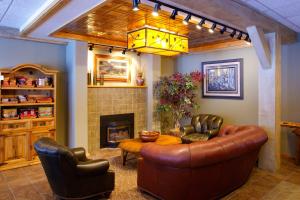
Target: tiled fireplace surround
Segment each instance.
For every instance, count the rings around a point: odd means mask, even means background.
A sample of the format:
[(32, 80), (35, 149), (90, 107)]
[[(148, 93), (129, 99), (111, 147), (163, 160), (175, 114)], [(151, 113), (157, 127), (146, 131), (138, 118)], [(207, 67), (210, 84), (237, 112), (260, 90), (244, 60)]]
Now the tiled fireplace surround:
[(96, 150), (100, 148), (100, 115), (109, 115), (130, 113), (134, 113), (135, 137), (139, 131), (146, 128), (147, 117), (146, 110), (147, 105), (146, 101), (147, 89), (145, 88), (88, 88), (88, 140), (89, 152), (92, 153)]

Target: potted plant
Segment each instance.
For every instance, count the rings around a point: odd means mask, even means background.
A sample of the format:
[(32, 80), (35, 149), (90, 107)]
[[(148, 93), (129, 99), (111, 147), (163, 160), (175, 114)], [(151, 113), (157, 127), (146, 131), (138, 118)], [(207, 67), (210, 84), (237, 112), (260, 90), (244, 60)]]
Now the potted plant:
[(180, 126), (180, 119), (188, 117), (191, 117), (193, 109), (200, 107), (195, 100), (196, 96), (195, 92), (201, 82), (203, 77), (202, 73), (198, 71), (195, 71), (188, 74), (176, 73), (168, 77), (161, 77), (157, 84), (155, 86), (155, 93), (159, 101), (158, 100), (157, 112), (171, 112), (173, 118), (174, 124), (175, 129), (179, 130)]

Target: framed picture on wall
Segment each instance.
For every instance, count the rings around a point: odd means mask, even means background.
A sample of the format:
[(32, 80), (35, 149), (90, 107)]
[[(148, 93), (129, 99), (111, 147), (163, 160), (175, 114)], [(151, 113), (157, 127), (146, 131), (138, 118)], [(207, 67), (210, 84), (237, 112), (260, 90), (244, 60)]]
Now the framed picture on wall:
[(101, 74), (104, 75), (104, 81), (125, 82), (130, 82), (130, 63), (128, 58), (124, 56), (114, 56), (108, 55), (96, 54), (95, 57), (94, 69), (94, 73), (96, 77), (97, 80), (100, 80)]
[(205, 98), (224, 98), (239, 99), (243, 99), (243, 59), (240, 58), (238, 59), (222, 60), (218, 61), (202, 62), (202, 71), (204, 75), (202, 86), (202, 96)]

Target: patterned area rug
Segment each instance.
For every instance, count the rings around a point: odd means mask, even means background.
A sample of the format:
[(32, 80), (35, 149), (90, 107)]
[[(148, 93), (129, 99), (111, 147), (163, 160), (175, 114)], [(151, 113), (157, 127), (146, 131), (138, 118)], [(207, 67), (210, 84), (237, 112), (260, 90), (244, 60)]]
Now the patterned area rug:
[(109, 160), (110, 164), (110, 169), (115, 172), (115, 189), (112, 193), (110, 197), (111, 200), (155, 200), (155, 198), (145, 193), (140, 192), (137, 188), (137, 160), (131, 155), (127, 155), (129, 156), (125, 166), (122, 165), (122, 159), (120, 155), (121, 153), (119, 149), (107, 149), (107, 151), (102, 149), (102, 150), (94, 155), (90, 157), (95, 158), (105, 158)]

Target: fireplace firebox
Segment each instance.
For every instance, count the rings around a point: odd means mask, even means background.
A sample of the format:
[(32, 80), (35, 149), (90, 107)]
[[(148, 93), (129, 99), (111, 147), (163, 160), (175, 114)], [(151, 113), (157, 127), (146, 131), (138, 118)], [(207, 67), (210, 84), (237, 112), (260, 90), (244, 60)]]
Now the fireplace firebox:
[(129, 139), (134, 137), (134, 113), (128, 113), (128, 114), (106, 115), (101, 115), (100, 118), (100, 148), (108, 147), (112, 147), (113, 148), (117, 147), (120, 141), (125, 139)]

